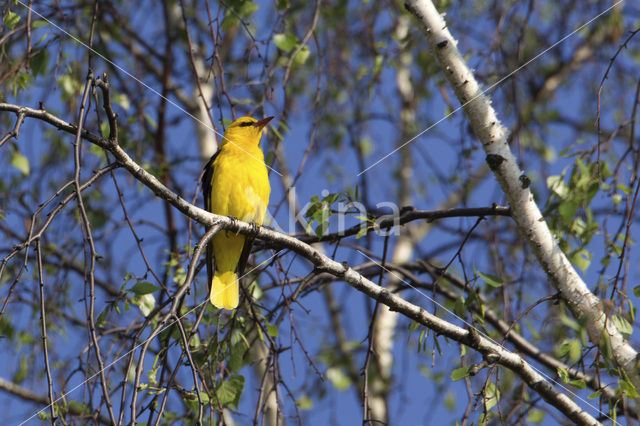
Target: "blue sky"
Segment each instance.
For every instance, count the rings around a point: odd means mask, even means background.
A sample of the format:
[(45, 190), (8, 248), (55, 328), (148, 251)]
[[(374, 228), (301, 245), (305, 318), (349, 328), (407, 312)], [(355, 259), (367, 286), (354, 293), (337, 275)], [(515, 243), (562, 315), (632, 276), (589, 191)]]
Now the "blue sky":
[[(459, 345), (439, 339), (443, 354), (434, 354), (433, 340), (429, 339), (426, 353), (416, 349), (417, 332), (409, 333), (407, 320), (399, 322), (395, 347), (394, 378), (390, 413), (393, 424), (435, 424), (445, 421), (450, 425), (459, 419), (467, 400), (463, 382), (451, 383), (449, 376), (460, 356)], [(328, 397), (321, 399), (314, 394), (322, 387), (312, 385), (319, 380), (298, 345), (289, 334), (289, 320), (287, 316), (278, 327), (282, 346), (294, 347), (292, 359), (289, 350), (281, 355), (282, 374), (296, 397), (310, 394), (316, 406), (303, 414), (309, 424), (355, 424), (362, 420), (361, 407), (353, 387), (338, 392), (327, 382)], [(467, 162), (474, 168), (484, 163), (484, 154), (476, 148), (468, 160), (461, 160), (461, 149), (478, 145), (467, 135), (464, 117), (458, 112), (410, 144), (417, 170), (431, 171), (432, 165), (423, 160), (427, 154), (441, 170), (451, 170)], [(354, 151), (345, 143), (336, 153), (325, 148), (312, 154), (295, 189), (301, 204), (325, 190), (341, 192), (360, 183), (357, 174), (360, 170)], [(152, 225), (165, 223), (162, 205), (153, 199), (153, 194), (133, 182), (124, 171), (116, 171), (119, 181), (124, 186), (128, 209), (154, 266), (160, 271), (166, 259), (166, 241)], [(173, 189), (186, 199), (192, 200), (202, 165), (195, 137), (193, 120), (185, 119), (169, 130), (168, 158), (175, 166)], [(294, 321), (301, 331), (304, 345), (322, 372), (327, 370), (318, 353), (332, 338), (324, 301), (319, 293), (314, 293), (301, 300), (308, 313), (296, 305), (292, 309)], [(31, 179), (24, 183), (26, 189), (36, 186), (41, 190), (38, 199), (43, 202), (50, 193), (48, 178), (70, 176), (73, 169), (70, 155), (65, 168), (45, 173), (37, 169), (48, 142), (43, 133), (46, 127), (27, 122), (18, 143), (20, 152), (28, 157), (34, 170)], [(129, 261), (118, 263), (119, 270), (108, 272), (113, 286), (120, 288), (125, 271), (141, 277), (146, 270), (127, 229), (115, 226), (123, 220), (121, 211), (108, 212), (113, 232), (106, 256), (127, 256)], [(372, 302), (344, 283), (335, 282), (334, 292), (342, 304), (346, 333), (354, 342), (365, 342)], [(301, 105), (290, 113), (283, 142), (291, 171), (295, 172), (307, 145), (312, 120), (311, 105)], [(394, 199), (396, 186), (389, 171), (397, 166), (398, 156), (392, 156), (368, 172), (369, 190), (367, 196), (371, 204)], [(385, 122), (373, 120), (361, 135), (371, 140), (373, 149), (366, 159), (369, 165), (391, 150), (400, 136), (396, 128)], [(552, 102), (578, 117), (583, 113), (584, 98), (593, 98), (593, 92), (568, 82)], [(32, 106), (42, 98), (50, 111), (64, 111), (57, 91), (50, 92), (45, 80), (36, 82), (42, 89), (29, 91), (7, 101)], [(448, 196), (447, 191), (437, 184), (431, 174), (425, 181), (426, 193), (415, 192), (415, 206), (422, 209), (434, 209)], [(469, 200), (468, 206), (487, 206), (493, 203), (504, 204), (504, 197), (490, 175)], [(13, 423), (32, 415), (35, 405), (20, 403), (6, 394), (0, 394), (3, 421)], [(60, 332), (52, 338), (60, 345), (52, 351), (65, 359), (87, 344), (86, 334)], [(462, 254), (467, 264), (482, 270), (486, 265), (486, 243), (472, 240)], [(440, 96), (433, 96), (426, 111), (420, 112), (422, 130), (445, 115), (448, 106)], [(256, 407), (256, 383), (249, 368), (242, 372), (248, 380), (239, 411), (250, 416)], [(144, 7), (132, 12), (142, 34), (151, 37), (162, 29), (154, 25), (155, 19)], [(0, 377), (10, 378), (15, 370), (17, 360), (26, 348), (0, 352)], [(394, 92), (390, 84), (385, 92), (371, 94), (371, 112), (384, 114), (398, 106), (387, 102)], [(261, 35), (273, 25), (270, 2), (260, 2), (260, 7), (252, 19)], [(558, 126), (547, 136), (556, 153), (574, 141), (572, 133)], [(25, 308), (12, 313), (14, 321), (38, 330), (38, 315)], [(424, 253), (441, 244), (450, 233), (437, 228), (419, 247)], [(273, 125), (279, 124), (282, 93), (277, 90), (263, 115), (277, 115)], [(335, 259), (355, 264), (366, 260), (355, 251), (340, 247)], [(543, 195), (545, 183), (536, 177), (538, 166), (522, 158), (524, 168)], [(474, 40), (462, 33), (464, 26), (451, 19), (451, 31), (461, 39), (460, 48), (464, 50)], [(72, 234), (81, 232), (71, 219), (73, 213), (66, 213), (54, 221)], [(283, 198), (283, 189), (275, 174), (271, 173), (272, 206)], [(445, 225), (465, 231), (473, 225), (475, 219), (448, 219)], [(178, 245), (193, 244), (203, 230), (196, 224), (191, 240), (186, 232), (179, 233)], [(422, 295), (409, 291), (404, 295), (426, 309), (433, 310), (433, 304)], [(85, 153), (85, 177), (102, 162), (100, 157)], [(507, 125), (512, 125), (512, 110), (496, 101), (494, 105)], [(556, 159), (546, 166), (554, 173), (560, 173), (573, 158)], [(292, 275), (309, 273), (309, 262), (294, 261)], [(598, 265), (593, 265), (584, 276), (589, 283), (597, 282)], [(106, 200), (116, 195), (107, 178), (101, 189)], [(489, 59), (472, 57), (469, 62), (482, 72)], [(288, 214), (284, 208), (274, 217), (279, 225), (290, 223)], [(339, 166), (343, 174), (334, 182), (327, 182), (327, 174)], [(447, 261), (456, 252), (456, 246), (438, 254), (438, 260)], [(86, 51), (80, 47), (66, 51), (71, 57), (84, 58)], [(372, 250), (381, 255), (383, 238), (374, 236)], [(6, 219), (18, 229), (24, 228), (19, 217), (8, 214)], [(579, 41), (577, 36), (558, 46), (560, 50), (570, 49)], [(275, 141), (269, 133), (262, 144), (265, 151), (271, 150)], [(6, 167), (0, 176), (6, 182), (18, 172)], [(156, 96), (140, 85), (139, 91), (153, 103), (157, 102)], [(427, 375), (442, 375), (443, 387), (439, 389)], [(393, 81), (394, 71), (386, 67), (381, 76), (383, 80)], [(494, 93), (500, 100), (512, 82), (508, 81)], [(202, 273), (198, 279), (199, 295), (204, 299), (205, 281)], [(43, 389), (44, 379), (23, 383), (35, 389)], [(235, 86), (233, 96), (242, 99), (249, 91)], [(83, 380), (78, 373), (66, 384), (66, 390)], [(170, 118), (183, 118), (184, 113), (169, 106)], [(260, 79), (260, 69), (249, 70), (248, 80)], [(183, 56), (176, 56), (177, 68), (189, 68)], [(443, 401), (448, 397), (456, 400), (453, 411), (448, 410)], [(141, 117), (129, 117), (127, 109), (117, 108), (121, 118), (145, 119)], [(590, 247), (602, 251), (602, 239), (597, 237)], [(105, 69), (103, 61), (95, 61), (97, 75)], [(85, 391), (80, 389), (68, 398), (82, 399)], [(603, 63), (594, 67), (593, 76), (601, 76)], [(294, 256), (285, 253), (281, 262), (287, 266)], [(62, 136), (62, 144), (70, 148), (72, 137)], [(542, 295), (533, 294), (523, 302), (525, 306)], [(363, 349), (356, 353), (359, 366), (364, 362)], [(103, 305), (108, 298), (99, 294), (96, 304)], [(462, 326), (460, 321), (444, 313), (444, 318)], [(274, 55), (275, 47), (271, 44), (263, 53)], [(130, 149), (132, 157), (136, 152), (134, 135)], [(534, 64), (522, 72), (533, 72), (539, 64)], [(36, 282), (29, 278), (26, 282), (35, 289)], [(185, 224), (180, 217), (180, 230), (185, 231)], [(148, 356), (145, 363), (151, 365), (154, 357)], [(225, 118), (229, 117), (228, 108), (222, 108)], [(126, 59), (120, 58), (123, 67), (128, 68)], [(460, 272), (459, 264), (454, 264), (453, 271)], [(239, 416), (239, 425), (249, 419)], [(279, 291), (271, 291), (273, 302)], [(185, 372), (184, 383), (192, 383)], [(82, 253), (75, 253), (77, 261), (82, 259)], [(215, 108), (213, 116), (218, 118), (219, 110)], [(37, 31), (50, 32), (46, 26)], [(539, 45), (538, 52), (549, 46)], [(458, 146), (450, 142), (463, 140)], [(68, 279), (80, 281), (77, 275)], [(329, 141), (319, 141), (321, 147)], [(0, 159), (5, 167), (8, 160)], [(84, 309), (79, 302), (77, 311)], [(64, 116), (69, 122), (74, 117)]]

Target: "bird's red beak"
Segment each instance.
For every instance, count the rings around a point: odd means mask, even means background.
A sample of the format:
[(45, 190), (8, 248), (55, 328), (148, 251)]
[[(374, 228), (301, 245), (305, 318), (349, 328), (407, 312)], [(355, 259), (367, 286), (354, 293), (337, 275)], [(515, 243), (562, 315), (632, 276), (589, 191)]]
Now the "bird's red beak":
[(258, 121), (252, 125), (261, 129), (265, 127), (265, 126), (275, 117), (271, 116)]

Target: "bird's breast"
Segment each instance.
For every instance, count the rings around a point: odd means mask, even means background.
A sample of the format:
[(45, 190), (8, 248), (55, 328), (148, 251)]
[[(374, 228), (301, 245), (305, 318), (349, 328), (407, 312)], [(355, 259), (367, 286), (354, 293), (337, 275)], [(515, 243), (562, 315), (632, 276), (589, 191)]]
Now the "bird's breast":
[(232, 216), (244, 221), (262, 223), (269, 200), (270, 188), (267, 170), (263, 160), (263, 155), (261, 151), (255, 152), (248, 152), (232, 150), (227, 152), (222, 151), (214, 163), (214, 174), (212, 184), (212, 212), (221, 215)]

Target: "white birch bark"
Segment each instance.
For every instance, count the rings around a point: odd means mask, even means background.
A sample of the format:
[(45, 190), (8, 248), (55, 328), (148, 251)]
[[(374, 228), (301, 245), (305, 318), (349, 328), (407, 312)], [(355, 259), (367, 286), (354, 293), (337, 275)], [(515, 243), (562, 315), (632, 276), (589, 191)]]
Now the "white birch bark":
[[(372, 420), (378, 421), (384, 424), (389, 424), (388, 411), (388, 395), (392, 380), (393, 353), (395, 330), (398, 320), (398, 313), (391, 310), (385, 305), (381, 305), (373, 335), (374, 357), (379, 374), (370, 381), (370, 395), (369, 405)], [(400, 50), (396, 75), (396, 86), (402, 102), (400, 114), (401, 127), (404, 135), (409, 133), (411, 127), (415, 122), (415, 109), (413, 105), (414, 90), (411, 80), (410, 70), (412, 62), (412, 56), (407, 50), (405, 40), (409, 32), (410, 24), (408, 15), (400, 15), (396, 23), (395, 34)], [(412, 161), (409, 149), (400, 149), (399, 198), (400, 205), (411, 205), (411, 197)], [(411, 235), (411, 228), (407, 226), (401, 228), (391, 258), (393, 264), (402, 264), (411, 260), (414, 250), (414, 241)], [(395, 275), (387, 274), (387, 288), (392, 292), (396, 290), (401, 282)]]
[(636, 364), (637, 353), (604, 312), (602, 302), (591, 292), (558, 245), (529, 190), (529, 180), (519, 168), (507, 142), (507, 131), (500, 122), (489, 98), (482, 93), (482, 89), (457, 49), (457, 42), (450, 33), (443, 18), (430, 0), (407, 0), (405, 6), (421, 23), (425, 31), (429, 46), (434, 53), (455, 93), (461, 103), (475, 133), (487, 155), (487, 162), (505, 193), (513, 212), (513, 217), (523, 238), (530, 246), (552, 285), (556, 288), (576, 319), (585, 320), (591, 342), (601, 344), (605, 335), (609, 339), (615, 363), (627, 373), (636, 387), (640, 390), (640, 378)]
[(250, 352), (249, 356), (253, 365), (254, 373), (259, 387), (262, 382), (264, 392), (261, 397), (261, 399), (258, 403), (263, 415), (263, 422), (270, 426), (281, 425), (285, 425), (284, 419), (279, 409), (277, 395), (275, 389), (275, 383), (273, 377), (273, 368), (269, 366), (269, 349), (266, 343), (259, 339), (253, 339), (253, 343)]
[(211, 106), (213, 101), (214, 89), (211, 81), (205, 77), (208, 73), (205, 63), (202, 57), (199, 54), (194, 60), (198, 75), (196, 77), (200, 82), (200, 88), (194, 81), (193, 95), (197, 102), (197, 108), (194, 112), (197, 119), (195, 123), (197, 137), (202, 158), (206, 161), (216, 152), (218, 146), (217, 137), (207, 109), (207, 105)]

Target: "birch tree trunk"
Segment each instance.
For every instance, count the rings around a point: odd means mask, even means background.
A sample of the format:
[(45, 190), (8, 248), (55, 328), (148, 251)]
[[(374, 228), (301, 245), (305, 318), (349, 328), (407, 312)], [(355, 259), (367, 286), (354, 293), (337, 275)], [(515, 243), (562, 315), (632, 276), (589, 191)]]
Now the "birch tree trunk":
[[(370, 400), (369, 404), (372, 420), (381, 422), (385, 424), (389, 424), (388, 401), (389, 391), (392, 381), (393, 353), (395, 330), (398, 320), (398, 313), (392, 311), (385, 305), (381, 305), (373, 337), (375, 352), (375, 359), (379, 374), (370, 382)], [(402, 137), (397, 144), (401, 144), (409, 137), (415, 122), (414, 92), (411, 78), (412, 55), (407, 51), (406, 40), (410, 26), (409, 18), (405, 15), (400, 15), (396, 23), (395, 34), (401, 51), (396, 73), (396, 86), (401, 99), (402, 106), (400, 112), (400, 117)], [(399, 188), (398, 198), (400, 205), (405, 206), (412, 204), (411, 190), (412, 186), (412, 158), (409, 149), (400, 149)], [(394, 264), (402, 264), (411, 260), (414, 250), (415, 243), (412, 237), (410, 227), (401, 227), (391, 259)], [(394, 292), (401, 282), (396, 276), (389, 274), (387, 287), (389, 291)]]
[(522, 237), (531, 248), (550, 282), (554, 286), (577, 320), (584, 321), (591, 341), (601, 347), (610, 347), (614, 363), (626, 372), (636, 388), (640, 390), (640, 377), (636, 363), (637, 353), (616, 327), (604, 311), (602, 302), (589, 289), (558, 245), (538, 207), (529, 188), (530, 179), (520, 170), (507, 142), (508, 132), (499, 120), (489, 98), (475, 79), (472, 71), (466, 64), (457, 47), (457, 42), (450, 33), (443, 18), (430, 0), (408, 0), (405, 6), (419, 21), (425, 31), (429, 47), (434, 53), (464, 110), (476, 135), (486, 154), (486, 161), (502, 188), (513, 212), (513, 216)]

